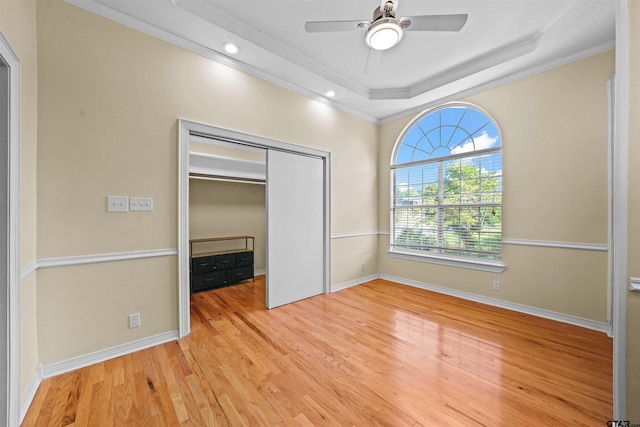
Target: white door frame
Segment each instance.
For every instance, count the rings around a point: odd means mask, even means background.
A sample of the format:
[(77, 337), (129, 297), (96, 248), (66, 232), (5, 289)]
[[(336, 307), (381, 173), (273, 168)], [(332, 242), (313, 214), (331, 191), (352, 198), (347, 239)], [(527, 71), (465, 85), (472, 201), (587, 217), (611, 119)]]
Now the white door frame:
[(2, 163), (0, 169), (6, 166), (8, 170), (0, 176), (0, 186), (7, 191), (6, 198), (3, 202), (7, 203), (6, 218), (6, 241), (0, 242), (0, 261), (6, 269), (6, 274), (0, 282), (4, 298), (0, 298), (2, 305), (0, 312), (6, 313), (6, 342), (2, 340), (0, 352), (1, 369), (6, 376), (6, 383), (0, 392), (1, 399), (0, 408), (0, 423), (9, 426), (19, 426), (19, 323), (20, 313), (19, 294), (20, 290), (19, 273), (20, 266), (19, 253), (19, 208), (20, 202), (19, 187), (19, 163), (20, 139), (19, 130), (20, 122), (19, 113), (20, 109), (19, 80), (20, 71), (18, 57), (0, 30), (0, 63), (8, 70), (8, 115), (0, 119), (0, 131), (8, 138), (6, 146), (0, 147)]
[(627, 233), (628, 163), (628, 126), (629, 122), (628, 99), (628, 51), (629, 29), (628, 0), (617, 0), (616, 5), (616, 48), (615, 71), (613, 141), (613, 160), (612, 164), (613, 200), (612, 243), (610, 249), (612, 256), (613, 330), (613, 419), (620, 420), (627, 420), (626, 378), (627, 302), (628, 283), (627, 260)]
[(308, 155), (323, 158), (324, 168), (324, 293), (330, 293), (330, 214), (331, 210), (330, 201), (330, 180), (331, 162), (330, 153), (312, 148), (300, 146), (218, 127), (181, 119), (177, 123), (179, 123), (179, 169), (178, 173), (179, 179), (178, 198), (179, 202), (178, 221), (178, 260), (179, 282), (179, 333), (181, 338), (190, 334), (190, 300), (189, 277), (189, 190), (188, 186), (189, 176), (189, 139), (192, 134), (224, 141), (268, 149), (273, 149), (303, 155)]

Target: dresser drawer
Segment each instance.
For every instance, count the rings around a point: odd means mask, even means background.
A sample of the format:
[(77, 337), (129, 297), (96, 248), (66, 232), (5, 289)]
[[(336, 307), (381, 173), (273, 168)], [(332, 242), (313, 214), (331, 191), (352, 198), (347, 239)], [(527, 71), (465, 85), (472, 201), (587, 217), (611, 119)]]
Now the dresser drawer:
[(225, 271), (216, 271), (202, 274), (192, 274), (191, 279), (191, 291), (193, 292), (224, 286), (226, 282), (226, 276)]
[(253, 253), (252, 251), (248, 251), (246, 252), (240, 252), (235, 254), (236, 256), (236, 267), (251, 266), (253, 265)]
[(192, 273), (197, 274), (211, 272), (215, 270), (215, 262), (216, 256), (205, 256), (203, 257), (198, 257), (192, 258)]
[(226, 269), (235, 267), (236, 253), (232, 253), (230, 254), (221, 254), (215, 256), (215, 269)]
[(238, 267), (227, 270), (227, 283), (232, 284), (230, 283), (235, 283), (240, 281), (253, 278), (253, 266), (249, 266), (245, 267)]

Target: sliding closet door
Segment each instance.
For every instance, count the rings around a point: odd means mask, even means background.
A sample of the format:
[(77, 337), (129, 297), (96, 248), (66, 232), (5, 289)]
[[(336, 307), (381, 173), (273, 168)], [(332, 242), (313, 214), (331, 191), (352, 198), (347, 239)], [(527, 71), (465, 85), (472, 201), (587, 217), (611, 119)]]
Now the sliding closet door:
[(324, 286), (324, 167), (322, 158), (312, 157), (268, 149), (267, 160), (267, 271), (266, 304), (268, 309), (323, 293)]

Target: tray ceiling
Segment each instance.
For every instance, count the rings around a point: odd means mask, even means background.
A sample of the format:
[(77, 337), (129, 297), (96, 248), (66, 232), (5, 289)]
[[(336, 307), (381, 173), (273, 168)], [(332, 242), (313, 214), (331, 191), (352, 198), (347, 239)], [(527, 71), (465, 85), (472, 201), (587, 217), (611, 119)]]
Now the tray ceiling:
[[(372, 121), (383, 121), (428, 107), (434, 103), (457, 97), (479, 87), (484, 88), (531, 74), (613, 48), (615, 40), (615, 1), (609, 0), (398, 0), (397, 16), (467, 13), (468, 21), (460, 32), (407, 32), (399, 44), (384, 52), (372, 50), (364, 43), (365, 30), (328, 33), (307, 33), (304, 28), (305, 21), (330, 20), (369, 20), (380, 0), (137, 0), (68, 0), (69, 2), (302, 94), (322, 101)], [(240, 49), (236, 55), (225, 53), (224, 42), (234, 42)], [(336, 93), (332, 99), (325, 95), (330, 89)]]

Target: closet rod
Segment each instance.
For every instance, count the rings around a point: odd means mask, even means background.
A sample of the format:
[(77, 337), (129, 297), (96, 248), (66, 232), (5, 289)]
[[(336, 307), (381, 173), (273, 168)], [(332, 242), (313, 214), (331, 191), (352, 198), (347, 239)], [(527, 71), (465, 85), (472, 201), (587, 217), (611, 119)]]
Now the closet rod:
[(245, 178), (239, 178), (210, 175), (193, 173), (189, 173), (189, 178), (197, 179), (218, 181), (231, 182), (243, 183), (261, 185), (266, 185), (266, 181), (264, 180)]

